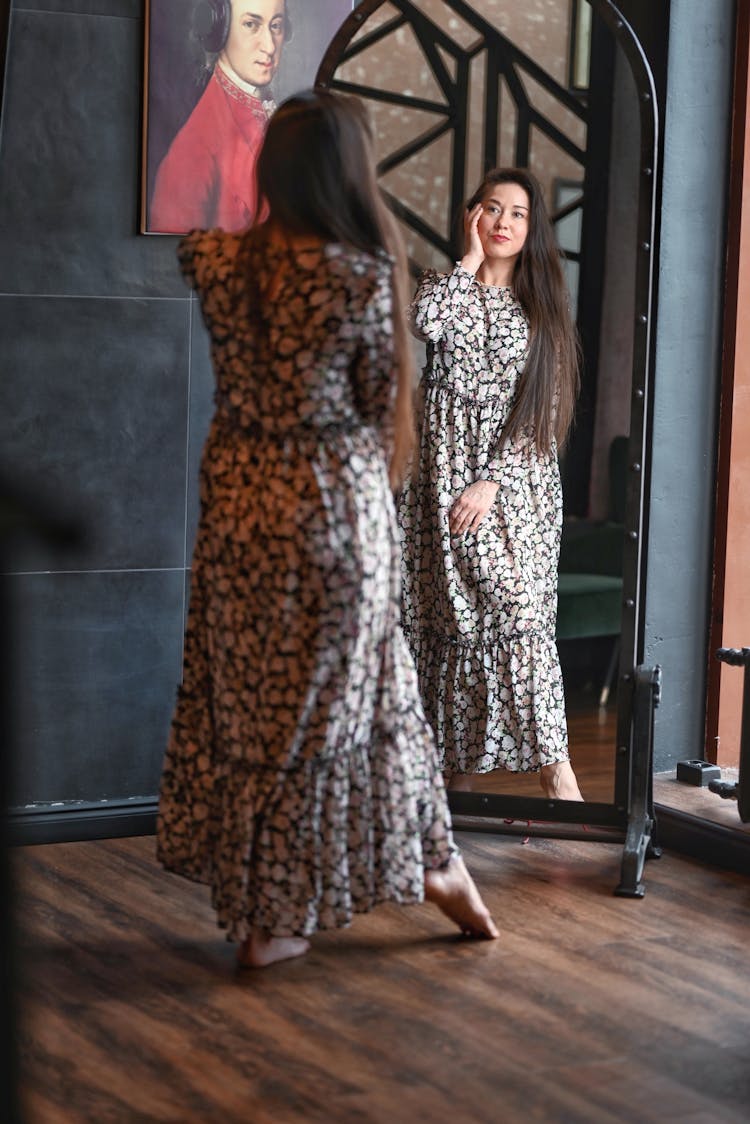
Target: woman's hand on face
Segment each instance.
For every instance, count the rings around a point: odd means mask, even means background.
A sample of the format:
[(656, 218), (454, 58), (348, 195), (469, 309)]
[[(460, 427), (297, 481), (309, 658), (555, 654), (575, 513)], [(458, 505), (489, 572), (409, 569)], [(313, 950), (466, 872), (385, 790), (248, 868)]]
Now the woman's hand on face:
[(476, 531), (496, 499), (499, 485), (488, 480), (479, 480), (463, 491), (455, 501), (449, 512), (449, 529), (452, 535), (460, 535), (470, 531)]
[(462, 262), (462, 266), (472, 272), (476, 272), (484, 261), (484, 251), (478, 230), (478, 222), (483, 210), (483, 205), (479, 202), (472, 209), (465, 212), (464, 217), (465, 250)]

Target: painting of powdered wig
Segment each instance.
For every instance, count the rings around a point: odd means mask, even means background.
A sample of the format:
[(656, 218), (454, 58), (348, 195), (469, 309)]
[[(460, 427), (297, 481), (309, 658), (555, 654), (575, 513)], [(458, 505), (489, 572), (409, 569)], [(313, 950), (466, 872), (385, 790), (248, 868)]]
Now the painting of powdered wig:
[(146, 0), (144, 58), (143, 145), (140, 230), (145, 234), (182, 234), (192, 229), (216, 227), (234, 231), (246, 228), (256, 217), (255, 161), (269, 120), (277, 105), (293, 93), (312, 86), (321, 60), (332, 38), (358, 0)]

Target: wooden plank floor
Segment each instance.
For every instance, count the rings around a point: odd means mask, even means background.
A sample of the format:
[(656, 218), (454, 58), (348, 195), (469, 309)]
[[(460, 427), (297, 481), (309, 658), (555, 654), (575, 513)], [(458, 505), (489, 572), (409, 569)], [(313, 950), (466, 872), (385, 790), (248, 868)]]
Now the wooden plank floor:
[(307, 958), (236, 977), (232, 947), (215, 928), (205, 889), (160, 871), (150, 837), (27, 848), (13, 852), (21, 950), (23, 1100), (29, 1124), (170, 1122), (174, 1124), (485, 1124), (646, 1124), (667, 1121), (695, 1124), (747, 1122), (750, 1088), (750, 881), (671, 854), (647, 864), (644, 900), (615, 898), (621, 848), (607, 844), (461, 834), (465, 856), (503, 929), (499, 942), (473, 943), (454, 936), (448, 922), (429, 906), (379, 908), (346, 931), (317, 935)]

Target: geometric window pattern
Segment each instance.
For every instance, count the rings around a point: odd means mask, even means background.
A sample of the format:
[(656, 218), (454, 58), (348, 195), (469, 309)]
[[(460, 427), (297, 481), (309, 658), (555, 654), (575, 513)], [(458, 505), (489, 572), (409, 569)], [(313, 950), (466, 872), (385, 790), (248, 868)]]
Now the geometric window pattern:
[[(441, 267), (461, 254), (461, 207), (488, 168), (503, 164), (527, 167), (541, 180), (553, 220), (560, 224), (561, 246), (572, 267), (569, 273), (575, 299), (575, 275), (579, 246), (570, 237), (571, 230), (580, 232), (584, 207), (583, 184), (587, 156), (588, 110), (585, 94), (571, 92), (508, 37), (515, 4), (450, 0), (362, 0), (337, 34), (318, 71), (317, 85), (359, 96), (368, 106), (375, 130), (380, 183), (393, 210), (401, 221), (413, 272), (428, 266)], [(568, 41), (555, 50), (555, 58), (567, 59)]]

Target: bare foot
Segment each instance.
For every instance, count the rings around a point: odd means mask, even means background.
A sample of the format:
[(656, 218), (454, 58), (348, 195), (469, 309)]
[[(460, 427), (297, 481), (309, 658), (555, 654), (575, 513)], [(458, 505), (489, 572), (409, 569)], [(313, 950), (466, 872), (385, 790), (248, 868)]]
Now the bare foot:
[(499, 931), (481, 897), (478, 890), (461, 857), (459, 856), (450, 861), (446, 867), (436, 870), (426, 870), (424, 879), (425, 899), (437, 905), (440, 910), (456, 923), (465, 935), (490, 939), (499, 938)]
[(254, 929), (241, 946), (237, 958), (238, 967), (261, 968), (282, 960), (294, 958), (304, 955), (310, 947), (310, 942), (304, 938), (294, 937), (275, 937), (261, 930)]
[(547, 798), (580, 801), (584, 800), (577, 783), (570, 761), (564, 761), (558, 763), (542, 766), (540, 772), (540, 781), (542, 789)]

